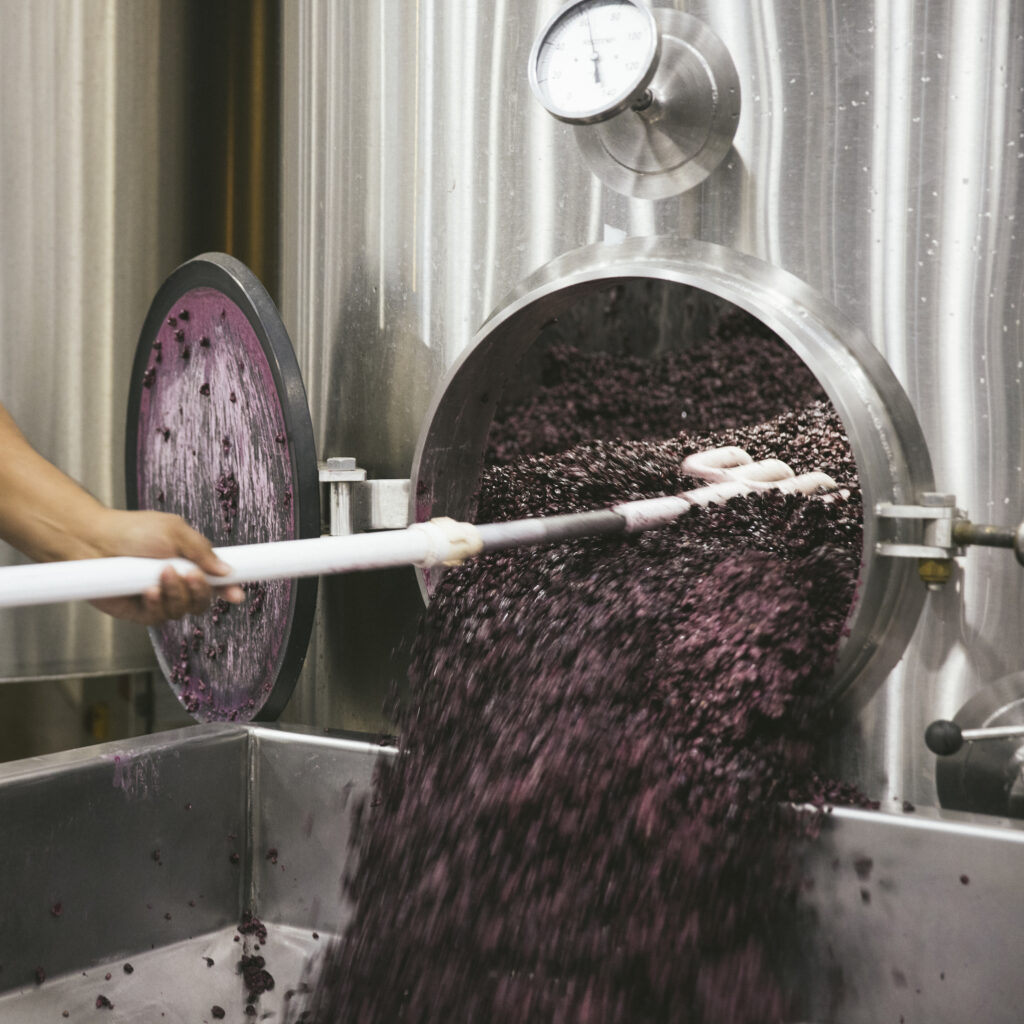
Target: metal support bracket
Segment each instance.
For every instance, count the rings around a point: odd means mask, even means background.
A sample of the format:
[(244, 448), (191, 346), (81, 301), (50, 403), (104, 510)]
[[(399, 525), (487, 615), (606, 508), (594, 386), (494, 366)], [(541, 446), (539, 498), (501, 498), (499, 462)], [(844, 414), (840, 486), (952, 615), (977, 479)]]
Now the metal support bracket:
[(882, 503), (875, 507), (876, 516), (883, 519), (920, 521), (924, 523), (922, 543), (878, 542), (875, 553), (889, 557), (919, 559), (919, 573), (931, 590), (948, 581), (952, 572), (952, 559), (964, 554), (967, 546), (995, 547), (1013, 550), (1019, 564), (1024, 565), (1024, 521), (1011, 528), (971, 523), (965, 510), (956, 507), (954, 494), (922, 493), (920, 505), (897, 505)]
[(927, 492), (920, 495), (920, 505), (900, 505), (881, 503), (875, 506), (875, 515), (882, 519), (918, 521), (923, 523), (922, 540), (916, 543), (878, 542), (875, 549), (877, 554), (888, 557), (940, 560), (958, 557), (964, 553), (964, 549), (954, 538), (954, 529), (957, 523), (967, 520), (967, 511), (956, 507), (955, 495)]
[(329, 489), (329, 530), (331, 537), (378, 530), (403, 529), (409, 525), (409, 507), (411, 481), (407, 479), (391, 479), (367, 480), (367, 470), (358, 467), (354, 457), (332, 457), (319, 464), (319, 480)]

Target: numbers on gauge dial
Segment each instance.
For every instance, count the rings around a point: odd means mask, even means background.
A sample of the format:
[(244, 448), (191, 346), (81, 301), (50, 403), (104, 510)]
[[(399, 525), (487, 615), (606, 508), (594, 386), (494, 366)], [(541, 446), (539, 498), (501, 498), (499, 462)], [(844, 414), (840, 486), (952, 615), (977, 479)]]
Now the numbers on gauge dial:
[(631, 96), (649, 69), (653, 50), (653, 22), (648, 12), (629, 0), (583, 0), (565, 11), (551, 26), (539, 45), (535, 67), (537, 87), (545, 104), (552, 113), (570, 116), (592, 116), (615, 106)]

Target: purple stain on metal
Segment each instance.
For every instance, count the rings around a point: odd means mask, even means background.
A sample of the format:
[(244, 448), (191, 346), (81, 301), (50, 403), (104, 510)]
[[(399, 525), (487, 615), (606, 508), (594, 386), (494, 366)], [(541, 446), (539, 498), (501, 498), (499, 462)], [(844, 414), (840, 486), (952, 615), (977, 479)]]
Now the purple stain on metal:
[(233, 472), (228, 471), (221, 474), (217, 481), (216, 489), (224, 525), (228, 532), (232, 532), (233, 526), (238, 514), (239, 484)]
[(248, 615), (253, 618), (262, 612), (266, 602), (267, 592), (265, 585), (257, 583), (253, 584), (247, 584), (246, 588), (249, 593), (249, 599), (246, 606)]
[(433, 502), (431, 490), (425, 482), (421, 480), (417, 483), (416, 492), (416, 522), (426, 522), (432, 517)]
[[(287, 432), (272, 370), (255, 330), (241, 309), (217, 289), (195, 288), (181, 297), (175, 324), (164, 322), (151, 343), (165, 346), (181, 334), (182, 358), (161, 367), (161, 387), (142, 390), (137, 437), (137, 494), (184, 518), (218, 546), (296, 538), (294, 501), (288, 497), (293, 485), (288, 445), (276, 441)], [(227, 602), (215, 601), (205, 614), (158, 627), (153, 634), (162, 666), (182, 704), (199, 720), (246, 721), (259, 711), (272, 690), (286, 638), (293, 583), (285, 580), (268, 582), (250, 592), (245, 614), (230, 614)], [(189, 337), (210, 340), (201, 360), (188, 361), (189, 346), (181, 329), (182, 311), (188, 311)], [(175, 426), (166, 444), (157, 431), (174, 422)], [(197, 650), (191, 646), (196, 627), (204, 634)], [(229, 452), (232, 467), (223, 466)]]

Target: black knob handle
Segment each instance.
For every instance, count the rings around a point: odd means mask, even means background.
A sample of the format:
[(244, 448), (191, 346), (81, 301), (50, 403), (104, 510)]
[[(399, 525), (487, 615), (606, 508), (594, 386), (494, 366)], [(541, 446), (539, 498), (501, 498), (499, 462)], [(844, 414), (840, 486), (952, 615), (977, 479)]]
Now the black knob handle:
[(925, 734), (925, 741), (928, 748), (938, 756), (948, 756), (954, 754), (961, 749), (964, 741), (960, 727), (950, 720), (936, 720), (927, 727)]

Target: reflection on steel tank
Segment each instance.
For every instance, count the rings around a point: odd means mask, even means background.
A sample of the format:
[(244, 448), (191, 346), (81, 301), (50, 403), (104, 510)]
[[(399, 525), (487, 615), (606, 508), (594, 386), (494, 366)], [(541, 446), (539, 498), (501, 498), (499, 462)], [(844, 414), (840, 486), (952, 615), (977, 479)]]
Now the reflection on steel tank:
[[(4, 240), (0, 279), (0, 397), (34, 446), (103, 501), (124, 507), (124, 422), (132, 355), (147, 307), (159, 283), (182, 261), (206, 249), (225, 250), (245, 259), (274, 291), (277, 242), (277, 0), (232, 0), (212, 6), (201, 0), (100, 0), (86, 2), (0, 0), (0, 138), (0, 235)], [(0, 617), (0, 680), (99, 675), (155, 668), (152, 648), (144, 631), (81, 604), (9, 611)], [(0, 543), (0, 565), (22, 559)]]
[[(798, 5), (694, 2), (684, 6), (720, 40), (734, 64), (742, 96), (733, 144), (702, 181), (675, 194), (646, 199), (628, 182), (596, 174), (587, 129), (553, 119), (532, 94), (525, 71), (533, 41), (558, 4), (498, 0), (486, 11), (442, 0), (413, 15), (402, 3), (288, 4), (282, 12), (282, 104), (281, 306), (307, 382), (319, 452), (356, 458), (372, 477), (408, 477), (418, 448), (429, 447), (432, 399), (455, 368), (491, 380), (494, 367), (465, 355), (517, 321), (537, 334), (548, 302), (562, 310), (592, 287), (654, 277), (730, 298), (796, 346), (845, 416), (858, 457), (873, 461), (886, 499), (916, 502), (921, 490), (947, 492), (978, 521), (1011, 524), (1024, 512), (1019, 417), (1024, 340), (1019, 309), (1024, 262), (1015, 219), (1021, 206), (1024, 9), (1004, 2)], [(862, 603), (864, 660), (837, 750), (837, 769), (853, 782), (920, 803), (935, 802), (932, 761), (921, 739), (927, 722), (951, 715), (972, 694), (1021, 663), (1021, 571), (1002, 551), (970, 550), (944, 589), (927, 593), (912, 559), (887, 567), (866, 547), (865, 567), (883, 582)], [(323, 589), (307, 668), (287, 717), (297, 721), (377, 729), (388, 682), (402, 676), (404, 651), (422, 603), (412, 572), (329, 581)], [(680, 320), (652, 305), (647, 345), (671, 345)], [(887, 381), (857, 403), (860, 379)], [(435, 419), (434, 440), (458, 427)], [(892, 524), (864, 522), (882, 535)]]

